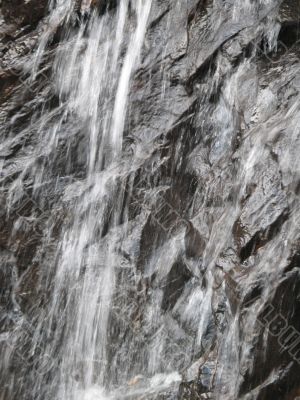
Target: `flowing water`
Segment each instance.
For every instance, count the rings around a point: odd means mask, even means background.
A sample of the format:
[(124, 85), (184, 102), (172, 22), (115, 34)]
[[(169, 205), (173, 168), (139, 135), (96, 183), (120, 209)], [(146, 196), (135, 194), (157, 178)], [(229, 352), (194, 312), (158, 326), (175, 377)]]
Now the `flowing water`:
[[(170, 78), (171, 71), (161, 63), (158, 82), (153, 90), (151, 71), (147, 72), (147, 50), (160, 60), (180, 60), (184, 53), (180, 47), (173, 59), (170, 54), (173, 43), (169, 33), (181, 18), (186, 18), (190, 1), (173, 1), (174, 13), (165, 21), (159, 39), (165, 44), (162, 52), (156, 50), (157, 43), (146, 34), (154, 23), (152, 15), (156, 7), (165, 7), (152, 0), (119, 0), (116, 6), (100, 14), (88, 0), (80, 6), (71, 0), (50, 1), (45, 27), (34, 54), (25, 64), (26, 84), (34, 89), (34, 98), (28, 105), (32, 110), (30, 122), (18, 135), (29, 136), (34, 133), (38, 139), (22, 158), (22, 170), (10, 186), (8, 214), (13, 211), (23, 193), (24, 183), (30, 187), (33, 198), (41, 204), (56, 203), (55, 190), (64, 187), (56, 215), (45, 212), (44, 225), (35, 229), (41, 243), (33, 261), (40, 265), (36, 306), (25, 316), (19, 301), (15, 298), (11, 316), (14, 326), (12, 343), (2, 363), (8, 368), (19, 354), (27, 363), (22, 369), (22, 377), (9, 380), (7, 392), (21, 399), (62, 400), (176, 399), (181, 382), (193, 380), (200, 365), (209, 364), (215, 399), (238, 399), (243, 372), (251, 369), (251, 339), (256, 333), (256, 317), (270, 298), (290, 253), (292, 238), (297, 236), (298, 199), (286, 199), (274, 173), (260, 183), (259, 164), (268, 157), (268, 144), (286, 124), (297, 152), (297, 127), (300, 117), (299, 96), (292, 99), (287, 110), (277, 112), (277, 119), (271, 117), (274, 110), (272, 93), (266, 86), (258, 104), (255, 125), (251, 114), (247, 115), (247, 106), (258, 93), (258, 74), (252, 63), (258, 50), (253, 48), (251, 57), (245, 57), (232, 71), (223, 53), (218, 55), (208, 80), (201, 87), (196, 105), (183, 117), (187, 120), (197, 112), (195, 138), (185, 139), (187, 128), (179, 122), (179, 139), (171, 156), (175, 180), (181, 164), (193, 169), (193, 154), (205, 183), (199, 186), (192, 200), (179, 213), (175, 209), (176, 200), (164, 196), (170, 183), (165, 172), (169, 139), (159, 134), (160, 124), (158, 113), (139, 137), (138, 129), (146, 126), (129, 120), (128, 115), (134, 114), (134, 105), (152, 92), (159, 109), (173, 109), (177, 113), (177, 103), (168, 95), (175, 85)], [(243, 212), (241, 204), (252, 201), (259, 205), (259, 195), (248, 198), (246, 194), (255, 184), (267, 193), (270, 188), (276, 191), (276, 204), (267, 216), (272, 222), (278, 218), (280, 205), (291, 213), (284, 244), (281, 237), (265, 249), (260, 259), (250, 258), (234, 277), (236, 286), (229, 295), (226, 291), (226, 279), (236, 261), (230, 253), (233, 247), (233, 233), (238, 218), (251, 224), (264, 226), (264, 210), (258, 206), (255, 215)], [(222, 1), (208, 2), (213, 26), (202, 16), (200, 22), (206, 27), (198, 54), (192, 54), (191, 59), (196, 60), (214, 44), (206, 41), (207, 32), (221, 31), (222, 35), (212, 37), (215, 43), (243, 29), (250, 29), (264, 17), (263, 27), (251, 34), (263, 36), (268, 53), (276, 50), (279, 26), (275, 18), (279, 2), (271, 0), (249, 1), (227, 1), (225, 8)], [(292, 189), (299, 176), (299, 165), (287, 150), (281, 166)], [(262, 280), (267, 282), (260, 293), (260, 301), (254, 302), (243, 313), (240, 305), (251, 287)], [(238, 133), (243, 136), (244, 146), (235, 153), (231, 149)], [(47, 48), (59, 26), (61, 38), (53, 49)], [(19, 291), (26, 272), (15, 277), (15, 292)], [(199, 21), (194, 21), (187, 42), (199, 40), (192, 31)], [(41, 200), (48, 183), (54, 188), (47, 199)], [(22, 221), (18, 220), (12, 231), (12, 242)], [(213, 104), (210, 97), (217, 87), (219, 92)], [(47, 81), (44, 86), (35, 88), (41, 77)], [(26, 350), (20, 350), (19, 342), (27, 341)], [(151, 213), (159, 228), (148, 222)], [(184, 146), (191, 146), (186, 162)], [(270, 171), (276, 171), (275, 161), (270, 161)], [(184, 68), (193, 72), (193, 61)], [(291, 67), (290, 80), (298, 73)], [(212, 132), (209, 142), (203, 132)], [(211, 204), (211, 199), (217, 197), (219, 204)], [(9, 137), (6, 143), (12, 143), (17, 139)], [(15, 120), (22, 119), (21, 113), (14, 116)], [(8, 340), (4, 332), (0, 341)], [(208, 142), (211, 153), (205, 153)], [(256, 269), (248, 274), (253, 263)]]

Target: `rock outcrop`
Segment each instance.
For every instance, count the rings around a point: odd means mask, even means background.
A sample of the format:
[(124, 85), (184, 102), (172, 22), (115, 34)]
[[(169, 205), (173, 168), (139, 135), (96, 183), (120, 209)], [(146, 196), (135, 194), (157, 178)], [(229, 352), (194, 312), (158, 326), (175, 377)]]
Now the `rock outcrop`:
[[(293, 400), (299, 396), (300, 352), (300, 210), (299, 206), (300, 96), (300, 44), (298, 38), (299, 6), (297, 1), (187, 0), (153, 0), (139, 66), (132, 77), (121, 158), (108, 196), (99, 207), (107, 207), (106, 219), (85, 252), (101, 241), (108, 249), (112, 234), (120, 246), (113, 249), (118, 266), (116, 282), (123, 289), (113, 295), (109, 327), (108, 355), (113, 383), (117, 387), (126, 374), (139, 377), (146, 365), (161, 361), (159, 373), (178, 370), (183, 381), (155, 395), (146, 393), (144, 398), (163, 399)], [(50, 19), (46, 1), (2, 0), (0, 20), (0, 120), (1, 132), (0, 155), (0, 296), (0, 347), (1, 357), (0, 400), (29, 400), (53, 398), (54, 366), (41, 363), (38, 355), (45, 353), (60, 364), (59, 348), (53, 348), (50, 356), (47, 341), (54, 335), (65, 335), (58, 315), (50, 333), (41, 329), (43, 316), (47, 319), (49, 299), (53, 290), (54, 268), (58, 245), (73, 216), (76, 200), (89, 190), (86, 122), (75, 113), (68, 114), (56, 133), (55, 143), (44, 132), (63, 111), (64, 100), (53, 83), (55, 53), (65, 38), (66, 25), (77, 31), (96, 9), (101, 16), (117, 13), (119, 1), (73, 3), (67, 19), (59, 14)], [(111, 222), (115, 198), (121, 193), (124, 211), (112, 233)], [(36, 342), (36, 331), (43, 331), (45, 348)], [(79, 382), (83, 372), (78, 365), (78, 375), (69, 378)], [(63, 302), (58, 307), (63, 317), (68, 304)], [(100, 269), (102, 257), (95, 252)], [(47, 118), (42, 120), (46, 108)]]

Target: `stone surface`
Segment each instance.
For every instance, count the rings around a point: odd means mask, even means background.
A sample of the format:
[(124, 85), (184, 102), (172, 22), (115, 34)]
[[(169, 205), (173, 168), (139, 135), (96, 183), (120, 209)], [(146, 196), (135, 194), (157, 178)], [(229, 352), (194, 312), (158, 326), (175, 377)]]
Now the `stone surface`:
[[(128, 365), (120, 365), (115, 380), (131, 364), (135, 364), (135, 377), (143, 366), (142, 349), (146, 340), (165, 340), (163, 358), (179, 368), (183, 378), (178, 394), (166, 393), (160, 399), (293, 400), (299, 393), (300, 356), (297, 347), (279, 345), (282, 328), (270, 325), (275, 317), (292, 329), (296, 339), (300, 338), (299, 270), (300, 266), (299, 189), (300, 112), (299, 108), (300, 84), (299, 65), (300, 49), (296, 32), (299, 20), (299, 7), (296, 1), (243, 2), (235, 1), (181, 1), (153, 0), (140, 67), (133, 77), (129, 95), (130, 103), (124, 136), (124, 163), (118, 167), (125, 172), (134, 167), (137, 176), (146, 177), (133, 186), (129, 210), (130, 230), (117, 232), (123, 245), (116, 253), (119, 264), (118, 279), (124, 283), (124, 293), (116, 296), (111, 326), (111, 341), (108, 351), (112, 357), (121, 342), (131, 344)], [(55, 26), (43, 63), (43, 72), (32, 85), (28, 80), (28, 62), (47, 26), (47, 2), (15, 0), (1, 3), (0, 123), (1, 127), (0, 160), (0, 262), (0, 302), (1, 338), (11, 334), (15, 344), (24, 339), (24, 350), (30, 340), (20, 327), (26, 317), (36, 321), (46, 307), (49, 287), (43, 279), (52, 275), (47, 269), (54, 254), (63, 226), (71, 220), (75, 198), (86, 190), (86, 140), (83, 121), (66, 121), (67, 131), (62, 126), (56, 149), (48, 148), (40, 136), (38, 121), (29, 128), (32, 117), (39, 115), (46, 103), (57, 117), (59, 100), (49, 80), (55, 46), (61, 41), (59, 24)], [(17, 356), (10, 365), (10, 374), (4, 373), (0, 379), (0, 398), (32, 400), (28, 394), (21, 395), (19, 386), (8, 375), (19, 378), (29, 392), (32, 382), (27, 380)], [(197, 336), (200, 323), (196, 316), (202, 304), (201, 312), (208, 312), (203, 338)], [(114, 12), (117, 2), (98, 2), (99, 13)], [(126, 165), (131, 153), (141, 154), (141, 165)], [(42, 169), (44, 181), (33, 191), (33, 175), (38, 181)], [(74, 7), (72, 23), (76, 26), (79, 7)], [(157, 319), (150, 319), (153, 306), (159, 311)], [(105, 230), (100, 240), (109, 242), (109, 234)], [(279, 39), (276, 51), (270, 32)], [(123, 317), (120, 304), (129, 312)], [(271, 306), (272, 311), (267, 320), (264, 316)], [(217, 365), (225, 365), (220, 376)], [(0, 340), (2, 354), (8, 354)]]

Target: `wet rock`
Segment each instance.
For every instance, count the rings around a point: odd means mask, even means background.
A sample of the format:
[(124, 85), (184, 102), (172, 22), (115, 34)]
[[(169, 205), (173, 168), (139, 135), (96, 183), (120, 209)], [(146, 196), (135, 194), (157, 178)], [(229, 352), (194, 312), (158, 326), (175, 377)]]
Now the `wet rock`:
[[(214, 398), (214, 392), (224, 387), (229, 399), (289, 400), (298, 395), (298, 342), (288, 349), (281, 350), (278, 333), (270, 332), (285, 322), (263, 321), (270, 307), (291, 327), (299, 333), (299, 247), (298, 243), (299, 147), (299, 93), (298, 2), (284, 0), (277, 15), (280, 2), (166, 1), (153, 1), (139, 68), (134, 72), (130, 88), (124, 147), (126, 153), (116, 168), (118, 179), (111, 185), (108, 198), (87, 202), (79, 220), (103, 206), (106, 210), (101, 226), (83, 252), (85, 258), (92, 254), (95, 259), (89, 266), (103, 268), (104, 258), (97, 250), (99, 243), (106, 249), (114, 237), (113, 260), (116, 272), (116, 287), (109, 316), (108, 373), (113, 375), (113, 386), (124, 380), (133, 388), (151, 383), (151, 378), (139, 378), (142, 370), (185, 370), (177, 398), (184, 399)], [(1, 222), (0, 241), (1, 319), (12, 306), (12, 294), (20, 312), (38, 319), (47, 303), (52, 286), (46, 287), (54, 272), (46, 269), (53, 264), (61, 238), (62, 226), (70, 224), (75, 204), (91, 190), (86, 171), (88, 162), (86, 126), (71, 109), (56, 132), (55, 145), (50, 151), (49, 139), (42, 141), (43, 124), (39, 120), (43, 110), (49, 108), (49, 128), (60, 115), (61, 100), (54, 89), (48, 85), (55, 49), (51, 47), (43, 70), (45, 75), (24, 91), (23, 75), (19, 74), (38, 42), (43, 27), (46, 2), (15, 0), (1, 4), (5, 21), (1, 28), (1, 99), (0, 110), (3, 138), (1, 145)], [(108, 10), (111, 18), (118, 4), (114, 1), (78, 1), (71, 27), (76, 32), (79, 15), (97, 7), (102, 16)], [(2, 398), (20, 399), (20, 388), (33, 388), (23, 367), (12, 363), (20, 387), (0, 394)], [(122, 202), (115, 207), (122, 210), (112, 224), (112, 206), (117, 184), (124, 178), (130, 190), (121, 190)], [(13, 209), (7, 214), (9, 194), (18, 194), (20, 179), (28, 183), (31, 203), (20, 193), (10, 205)], [(176, 388), (159, 397), (168, 400), (176, 398)], [(46, 386), (39, 398), (44, 399), (51, 395)], [(198, 359), (209, 352), (209, 359), (199, 364)], [(37, 177), (33, 193), (29, 177)], [(80, 272), (80, 279), (86, 279), (85, 265)], [(15, 321), (4, 326), (15, 331)], [(63, 316), (66, 306), (64, 297), (61, 307)], [(278, 52), (274, 44), (279, 33)], [(64, 40), (58, 34), (53, 42)], [(277, 17), (283, 24), (279, 31)], [(233, 337), (232, 325), (238, 327)], [(81, 284), (75, 284), (74, 294)]]
[(28, 0), (30, 1), (22, 0), (12, 0), (8, 2), (2, 0), (1, 10), (6, 21), (20, 26), (30, 25), (31, 27), (41, 20), (41, 19), (45, 14), (48, 4), (47, 0)]
[(183, 291), (185, 283), (191, 278), (191, 273), (187, 268), (184, 263), (179, 261), (174, 264), (171, 269), (167, 277), (166, 276), (166, 281), (163, 300), (162, 305), (162, 309), (165, 311), (173, 308)]
[(186, 230), (185, 239), (185, 249), (187, 257), (195, 258), (203, 256), (203, 252), (204, 252), (206, 246), (206, 242), (202, 235), (200, 233), (193, 225), (189, 220)]
[(283, 0), (283, 1), (280, 7), (279, 13), (279, 17), (281, 22), (291, 21), (295, 22), (299, 21), (300, 17), (300, 12), (299, 3), (295, 0)]
[(0, 297), (0, 305), (4, 308), (8, 308), (12, 306), (11, 299), (12, 294), (14, 286), (16, 282), (16, 260), (13, 253), (8, 251), (0, 251), (0, 278), (1, 282)]
[[(299, 270), (294, 270), (289, 273), (283, 278), (276, 291), (272, 300), (265, 305), (258, 319), (259, 323), (259, 339), (255, 345), (253, 351), (254, 367), (252, 371), (247, 372), (244, 383), (241, 388), (241, 394), (260, 386), (258, 399), (268, 400), (276, 396), (281, 399), (288, 399), (292, 392), (298, 389), (297, 375), (298, 377), (300, 370), (299, 360), (300, 352), (299, 342), (300, 336), (299, 315), (300, 309), (298, 300), (293, 298), (289, 293), (297, 293), (299, 284)], [(272, 375), (272, 371), (277, 371), (278, 375), (270, 379)], [(264, 335), (267, 335), (267, 342), (265, 342)]]
[[(250, 195), (245, 201), (241, 215), (236, 224), (239, 246), (242, 248), (241, 253), (242, 260), (245, 260), (255, 248), (257, 239), (254, 238), (260, 233), (261, 237), (261, 244), (256, 245), (263, 245), (264, 240), (264, 233), (272, 235), (271, 230), (272, 223), (274, 227), (283, 223), (279, 221), (282, 215), (283, 222), (287, 213), (288, 205), (285, 192), (281, 188), (281, 182), (280, 175), (277, 164), (274, 160), (266, 158), (266, 163), (264, 168), (265, 174), (259, 173), (260, 177), (254, 172), (253, 179), (254, 185)], [(261, 171), (257, 165), (254, 170)], [(255, 219), (259, 214), (264, 217)], [(263, 208), (266, 211), (260, 214)]]

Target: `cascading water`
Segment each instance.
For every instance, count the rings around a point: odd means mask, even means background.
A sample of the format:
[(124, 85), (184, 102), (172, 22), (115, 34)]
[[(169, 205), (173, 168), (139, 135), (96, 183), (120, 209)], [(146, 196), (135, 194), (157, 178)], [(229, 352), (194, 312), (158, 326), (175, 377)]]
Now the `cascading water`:
[[(1, 271), (10, 282), (0, 337), (3, 375), (1, 379), (0, 400), (45, 400), (202, 399), (231, 400), (267, 399), (279, 392), (278, 399), (291, 399), (296, 387), (297, 365), (294, 357), (283, 364), (269, 352), (275, 346), (268, 327), (258, 322), (274, 298), (290, 324), (296, 324), (285, 307), (283, 284), (292, 277), (296, 292), (299, 206), (299, 164), (296, 159), (299, 148), (299, 61), (290, 36), (283, 38), (278, 15), (285, 21), (288, 13), (279, 0), (178, 1), (156, 0), (82, 1), (52, 0), (41, 26), (37, 26), (38, 38), (33, 53), (21, 60), (22, 78), (17, 97), (22, 99), (22, 106), (8, 103), (3, 112), (4, 137), (1, 146), (1, 178), (5, 197), (4, 232), (0, 236), (0, 248), (8, 248)], [(291, 376), (285, 384), (284, 370)], [(259, 363), (265, 364), (265, 371), (260, 371)], [(291, 70), (283, 72), (287, 63)]]
[[(46, 330), (51, 331), (56, 318), (63, 311), (64, 325), (58, 328), (53, 341), (49, 341), (49, 355), (59, 342), (61, 344), (60, 364), (55, 374), (56, 387), (52, 397), (65, 399), (102, 398), (104, 387), (109, 388), (114, 381), (108, 372), (107, 343), (109, 339), (108, 327), (116, 281), (115, 267), (118, 261), (114, 256), (113, 250), (118, 247), (118, 234), (114, 232), (121, 223), (126, 229), (127, 221), (126, 212), (123, 208), (125, 188), (117, 184), (125, 171), (120, 170), (116, 161), (120, 157), (130, 79), (139, 58), (151, 5), (151, 0), (140, 0), (130, 3), (130, 11), (128, 0), (120, 1), (118, 10), (115, 15), (106, 15), (100, 18), (96, 13), (91, 13), (88, 22), (82, 22), (78, 32), (66, 28), (66, 38), (57, 51), (54, 63), (54, 79), (60, 98), (61, 117), (47, 133), (49, 142), (56, 147), (57, 133), (64, 125), (64, 121), (71, 117), (82, 121), (89, 141), (87, 187), (83, 189), (74, 205), (74, 217), (64, 233), (56, 258), (56, 267)], [(57, 8), (63, 8), (64, 16), (68, 16), (68, 11), (72, 4), (68, 1), (53, 8), (49, 23), (57, 13)], [(106, 239), (101, 239), (107, 230), (111, 230)], [(126, 48), (122, 38), (126, 35), (128, 44)], [(120, 63), (120, 55), (125, 52), (123, 64)]]

